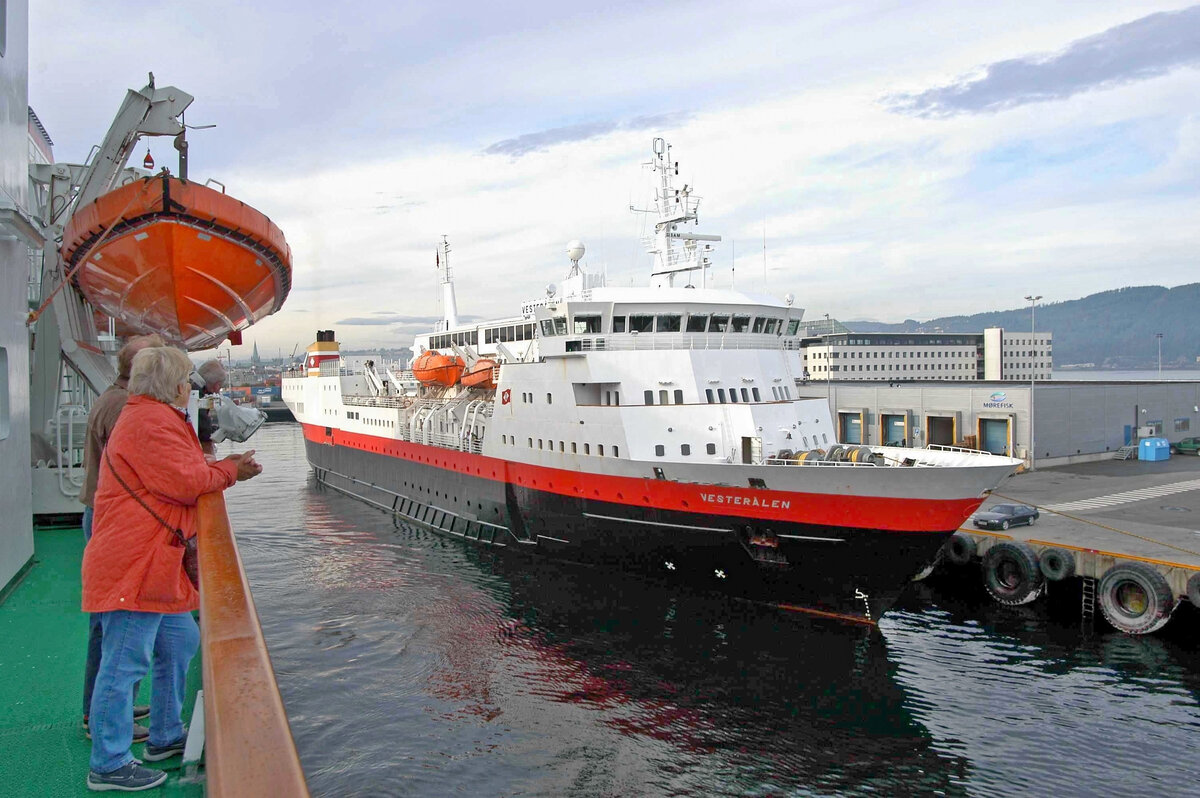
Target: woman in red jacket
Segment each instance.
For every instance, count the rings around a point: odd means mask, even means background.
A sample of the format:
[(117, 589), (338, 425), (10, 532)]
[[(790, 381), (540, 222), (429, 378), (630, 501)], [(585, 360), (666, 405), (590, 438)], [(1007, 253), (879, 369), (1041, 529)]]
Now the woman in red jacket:
[(130, 397), (103, 451), (95, 500), (93, 535), (85, 550), (82, 569), (83, 611), (100, 613), (103, 631), (101, 660), (88, 717), (93, 741), (87, 785), (92, 790), (143, 790), (162, 784), (167, 773), (142, 767), (131, 753), (133, 685), (154, 665), (149, 738), (141, 759), (154, 762), (182, 753), (185, 733), (181, 718), (187, 669), (199, 645), (199, 630), (190, 612), (199, 607), (198, 594), (182, 567), (184, 549), (173, 530), (180, 529), (187, 538), (197, 534), (197, 501), (201, 494), (224, 489), (261, 472), (251, 452), (208, 463), (184, 410), (189, 395), (191, 364), (185, 353), (171, 347), (150, 347), (135, 355), (128, 386)]

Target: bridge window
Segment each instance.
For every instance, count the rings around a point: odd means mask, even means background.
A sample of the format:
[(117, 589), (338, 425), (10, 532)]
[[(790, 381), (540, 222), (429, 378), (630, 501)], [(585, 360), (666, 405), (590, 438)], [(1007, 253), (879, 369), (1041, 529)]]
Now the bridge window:
[(640, 333), (653, 332), (654, 317), (650, 315), (631, 315), (629, 318), (631, 331)]
[(724, 315), (712, 315), (710, 321), (709, 328), (709, 332), (725, 332), (728, 327), (729, 317)]
[(559, 335), (563, 335), (567, 334), (567, 322), (565, 317), (555, 317), (554, 322), (555, 334)]
[(583, 315), (581, 314), (574, 317), (574, 334), (597, 334), (601, 332), (601, 316), (597, 315)]
[(765, 318), (761, 317), (756, 317), (753, 322), (752, 333), (759, 334), (757, 333), (762, 333), (764, 328)]
[(690, 333), (702, 333), (706, 331), (709, 316), (706, 314), (693, 314), (688, 316), (686, 331)]
[(789, 321), (786, 334), (789, 336), (793, 336), (796, 335), (800, 322), (798, 319), (793, 319)]
[(626, 316), (614, 316), (612, 320), (612, 329), (613, 333), (622, 333), (626, 332)]
[(768, 334), (774, 334), (778, 328), (778, 330), (782, 331), (782, 320), (778, 320), (773, 318), (767, 320), (765, 332)]
[(736, 333), (747, 332), (750, 324), (750, 317), (748, 316), (736, 315), (732, 317), (731, 331)]
[[(554, 335), (553, 322), (549, 318), (541, 321), (542, 334), (549, 337)], [(486, 330), (486, 342), (490, 343), (494, 342), (493, 336), (494, 330)]]
[(670, 315), (659, 315), (657, 318), (657, 332), (679, 332), (681, 328), (681, 315), (672, 314)]

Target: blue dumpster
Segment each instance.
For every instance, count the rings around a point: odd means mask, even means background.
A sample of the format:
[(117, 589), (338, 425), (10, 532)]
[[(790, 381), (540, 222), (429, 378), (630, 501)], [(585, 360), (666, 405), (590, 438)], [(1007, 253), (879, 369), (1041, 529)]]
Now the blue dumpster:
[(1139, 450), (1138, 455), (1140, 460), (1152, 461), (1169, 460), (1170, 453), (1168, 440), (1164, 438), (1146, 438), (1139, 441)]

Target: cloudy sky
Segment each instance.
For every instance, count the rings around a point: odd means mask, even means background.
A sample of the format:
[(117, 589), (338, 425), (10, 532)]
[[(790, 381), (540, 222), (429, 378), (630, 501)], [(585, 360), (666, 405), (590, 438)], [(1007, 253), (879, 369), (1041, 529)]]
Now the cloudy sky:
[[(516, 2), (207, 2), (203, 3), (31, 1), (30, 101), (51, 134), (59, 161), (81, 161), (103, 136), (127, 88), (144, 86), (147, 72), (196, 96), (186, 122), (218, 125), (189, 135), (192, 177), (215, 178), (280, 224), (294, 250), (294, 288), (284, 310), (246, 332), (266, 356), (308, 345), (317, 328), (333, 328), (348, 346), (403, 346), (441, 314), (433, 252), (444, 233), (450, 238), (461, 315), (506, 316), (567, 271), (565, 243), (579, 237), (589, 248), (584, 264), (620, 285), (644, 284), (650, 265), (638, 242), (645, 220), (628, 209), (645, 205), (651, 138), (664, 136), (701, 201), (701, 230), (723, 235), (713, 277), (717, 284), (794, 295), (811, 316), (890, 321), (1018, 307), (1030, 291), (1056, 302), (1130, 284), (1179, 285), (1200, 277), (1200, 7), (1173, 2), (816, 2)], [(148, 144), (160, 166), (174, 160), (169, 139)]]

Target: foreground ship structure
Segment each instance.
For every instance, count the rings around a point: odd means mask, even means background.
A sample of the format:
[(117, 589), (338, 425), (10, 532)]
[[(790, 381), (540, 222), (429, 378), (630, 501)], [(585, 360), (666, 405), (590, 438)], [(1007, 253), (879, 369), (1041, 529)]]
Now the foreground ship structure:
[(368, 361), (361, 370), (343, 369), (334, 331), (321, 331), (301, 367), (283, 379), (282, 396), (303, 426), (308, 459), (320, 481), (423, 525), (485, 545), (645, 573), (769, 604), (868, 621), (876, 621), (997, 483), (1020, 465), (1018, 460), (960, 449), (845, 446), (837, 443), (827, 400), (797, 395), (800, 310), (792, 302), (707, 286), (708, 258), (718, 237), (692, 232), (700, 198), (673, 186), (677, 168), (662, 138), (654, 142), (656, 232), (645, 242), (655, 261), (648, 288), (615, 288), (582, 267), (583, 245), (571, 242), (569, 276), (509, 319), (458, 324), (447, 247), (442, 249), (445, 318), (437, 330), (416, 337), (414, 373), (400, 373)]

